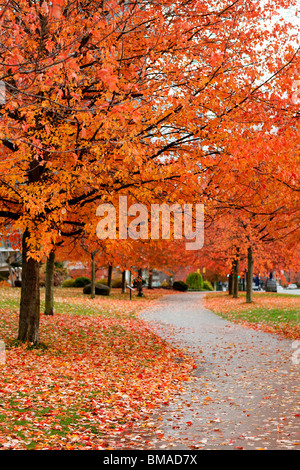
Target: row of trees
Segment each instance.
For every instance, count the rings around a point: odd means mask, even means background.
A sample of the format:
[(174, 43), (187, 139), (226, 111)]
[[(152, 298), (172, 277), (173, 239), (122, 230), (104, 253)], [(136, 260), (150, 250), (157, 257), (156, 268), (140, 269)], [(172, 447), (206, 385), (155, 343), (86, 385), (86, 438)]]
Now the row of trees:
[[(81, 238), (92, 245), (98, 223), (97, 208), (100, 203), (114, 203), (120, 194), (149, 207), (151, 203), (205, 203), (207, 227), (216, 235), (219, 226), (226, 227), (227, 233), (215, 253), (221, 251), (237, 263), (244, 249), (248, 250), (249, 261), (258, 244), (296, 241), (299, 224), (299, 160), (298, 103), (291, 96), (292, 84), (297, 78), (299, 59), (297, 40), (299, 32), (279, 17), (281, 9), (291, 10), (297, 3), (293, 0), (277, 0), (259, 3), (249, 0), (227, 0), (208, 2), (204, 0), (174, 1), (60, 0), (17, 0), (13, 2), (0, 2), (0, 80), (5, 89), (5, 99), (1, 98), (0, 210), (1, 232), (6, 233), (17, 230), (22, 232), (22, 283), (18, 340), (38, 343), (40, 306), (39, 287), (39, 263), (55, 251)], [(106, 244), (106, 255), (119, 265), (126, 265), (136, 252), (134, 240), (118, 240)], [(144, 249), (140, 243), (137, 250), (142, 258)], [(176, 253), (171, 243), (171, 256)], [(123, 245), (118, 251), (115, 244)]]

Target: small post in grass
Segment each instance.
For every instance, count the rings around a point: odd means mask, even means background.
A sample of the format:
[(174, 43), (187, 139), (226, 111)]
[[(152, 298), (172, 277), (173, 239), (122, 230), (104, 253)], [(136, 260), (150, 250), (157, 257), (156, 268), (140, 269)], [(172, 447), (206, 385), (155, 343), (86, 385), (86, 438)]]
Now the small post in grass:
[(129, 288), (130, 294), (130, 300), (132, 300), (132, 291), (136, 290), (132, 287), (128, 285), (127, 284), (127, 288)]

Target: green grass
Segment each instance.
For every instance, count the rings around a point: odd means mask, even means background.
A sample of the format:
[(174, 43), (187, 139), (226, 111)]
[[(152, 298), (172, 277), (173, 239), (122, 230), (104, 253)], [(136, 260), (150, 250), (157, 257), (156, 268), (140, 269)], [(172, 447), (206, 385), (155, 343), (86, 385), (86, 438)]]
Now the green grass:
[(299, 295), (295, 294), (282, 293), (278, 293), (262, 292), (256, 292), (258, 293), (254, 293), (254, 295), (261, 295), (265, 297), (279, 297), (290, 298), (288, 297), (295, 298), (299, 298)]
[(221, 312), (218, 314), (224, 318), (230, 318), (237, 317), (241, 320), (250, 321), (248, 322), (255, 323), (275, 324), (282, 323), (291, 323), (298, 324), (300, 320), (300, 316), (299, 309), (292, 309), (284, 310), (284, 308), (275, 308), (269, 309), (265, 308), (253, 307), (253, 310), (243, 311), (245, 312), (234, 311), (234, 310), (229, 313), (223, 313)]
[(300, 299), (299, 295), (274, 293), (255, 292), (253, 295), (253, 303), (246, 303), (246, 294), (243, 292), (239, 292), (239, 299), (234, 299), (226, 293), (211, 293), (206, 295), (206, 307), (223, 318), (235, 322), (244, 322), (256, 327), (258, 326), (270, 332), (275, 332), (290, 338), (298, 339), (300, 335)]

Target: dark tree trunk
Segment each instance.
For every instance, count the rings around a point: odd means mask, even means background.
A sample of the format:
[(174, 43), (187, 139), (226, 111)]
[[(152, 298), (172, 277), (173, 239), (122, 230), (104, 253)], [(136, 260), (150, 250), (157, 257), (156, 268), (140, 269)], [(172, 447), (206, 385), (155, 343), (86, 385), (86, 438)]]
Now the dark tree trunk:
[(229, 295), (232, 295), (233, 291), (233, 272), (231, 272), (228, 279), (228, 291)]
[(153, 275), (152, 270), (150, 270), (149, 275), (148, 284), (148, 288), (151, 289), (153, 288), (152, 283), (153, 279)]
[(238, 298), (239, 285), (238, 281), (239, 265), (239, 259), (238, 257), (234, 260), (233, 267), (233, 298)]
[(252, 284), (253, 278), (253, 266), (254, 262), (253, 257), (253, 251), (251, 245), (248, 249), (248, 267), (247, 278), (246, 297), (246, 302), (250, 304), (253, 300), (253, 288)]
[(45, 293), (45, 307), (44, 314), (47, 315), (54, 315), (54, 272), (55, 252), (51, 251), (47, 259), (46, 266), (46, 270)]
[(140, 297), (143, 297), (144, 296), (143, 292), (142, 279), (142, 269), (139, 269), (138, 272), (138, 284), (137, 282), (138, 294), (136, 294)]
[(27, 341), (34, 344), (38, 344), (39, 340), (40, 305), (39, 269), (39, 262), (31, 258), (27, 258), (28, 249), (27, 242), (29, 235), (28, 229), (26, 229), (23, 236), (22, 245), (22, 276), (21, 297), (20, 304), (19, 325), (18, 340), (25, 342)]
[(112, 264), (109, 264), (108, 269), (108, 285), (111, 289), (112, 281), (112, 274), (113, 268)]
[(122, 274), (122, 293), (126, 293), (126, 271), (123, 271)]
[(91, 253), (91, 293), (90, 295), (91, 299), (95, 298), (95, 282), (96, 276), (95, 259), (95, 252)]

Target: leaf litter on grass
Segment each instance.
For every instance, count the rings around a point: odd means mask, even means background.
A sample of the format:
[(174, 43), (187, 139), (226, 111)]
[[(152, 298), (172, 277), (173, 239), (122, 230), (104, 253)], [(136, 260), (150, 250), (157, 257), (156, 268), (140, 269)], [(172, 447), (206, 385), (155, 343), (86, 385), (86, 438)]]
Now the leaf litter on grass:
[[(138, 424), (143, 429), (151, 428), (151, 414), (160, 404), (165, 403), (180, 389), (182, 381), (188, 380), (192, 366), (191, 361), (184, 357), (179, 363), (176, 359), (180, 353), (149, 330), (144, 322), (136, 317), (135, 313), (150, 305), (156, 297), (129, 302), (118, 299), (88, 299), (84, 297), (70, 297), (61, 291), (56, 299), (56, 311), (54, 316), (41, 315), (41, 347), (33, 348), (15, 341), (19, 316), (14, 306), (1, 308), (1, 338), (7, 346), (5, 364), (1, 366), (0, 389), (0, 449), (98, 449), (137, 445), (137, 434), (132, 432)], [(1, 290), (1, 299), (14, 298), (11, 290)]]
[(204, 306), (219, 315), (233, 322), (238, 322), (255, 329), (260, 329), (267, 332), (277, 334), (295, 340), (300, 339), (300, 296), (288, 296), (266, 293), (254, 293), (253, 303), (245, 303), (245, 294), (240, 293), (239, 298), (235, 299), (223, 293), (212, 293), (207, 295), (204, 300)]

